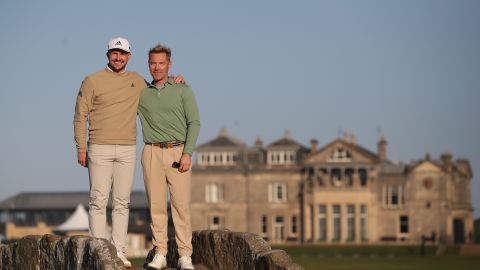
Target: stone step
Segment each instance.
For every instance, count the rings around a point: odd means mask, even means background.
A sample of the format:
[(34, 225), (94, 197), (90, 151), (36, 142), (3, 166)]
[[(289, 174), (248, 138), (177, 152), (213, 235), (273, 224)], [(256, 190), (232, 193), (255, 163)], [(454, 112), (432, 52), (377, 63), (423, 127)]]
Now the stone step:
[(462, 256), (480, 256), (480, 245), (476, 244), (465, 244), (461, 246), (459, 254)]
[(439, 256), (444, 256), (446, 254), (447, 250), (447, 246), (443, 244), (441, 244), (437, 247), (436, 254), (434, 255)]

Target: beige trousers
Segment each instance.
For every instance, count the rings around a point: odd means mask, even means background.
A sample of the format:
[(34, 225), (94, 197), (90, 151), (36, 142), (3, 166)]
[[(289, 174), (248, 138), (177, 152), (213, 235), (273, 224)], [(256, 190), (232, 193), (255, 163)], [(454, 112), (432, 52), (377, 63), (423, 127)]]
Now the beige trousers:
[(112, 229), (111, 240), (118, 252), (125, 252), (129, 217), (129, 210), (130, 196), (132, 188), (136, 161), (136, 145), (106, 145), (90, 144), (88, 151), (88, 167), (90, 183), (89, 222), (90, 232), (93, 237), (108, 239), (106, 216), (106, 209), (110, 192), (112, 192)]
[(161, 148), (157, 146), (145, 145), (143, 150), (142, 161), (144, 180), (152, 220), (151, 227), (153, 235), (153, 245), (157, 248), (157, 252), (167, 255), (167, 226), (168, 221), (167, 206), (167, 186), (170, 192), (171, 208), (178, 251), (180, 256), (191, 256), (192, 252), (192, 235), (190, 217), (190, 192), (191, 170), (181, 173), (171, 165), (175, 162), (179, 162), (183, 151), (183, 146), (179, 146), (171, 148)]

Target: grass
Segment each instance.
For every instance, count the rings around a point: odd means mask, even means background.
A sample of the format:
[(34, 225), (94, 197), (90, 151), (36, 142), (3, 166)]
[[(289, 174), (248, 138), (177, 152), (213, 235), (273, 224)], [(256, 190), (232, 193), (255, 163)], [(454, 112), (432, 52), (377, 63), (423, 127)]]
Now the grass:
[(446, 254), (440, 258), (435, 256), (436, 247), (427, 247), (425, 255), (422, 258), (419, 246), (367, 246), (363, 247), (347, 246), (275, 246), (271, 248), (286, 250), (292, 258), (294, 262), (302, 266), (307, 270), (313, 270), (317, 269), (328, 270), (404, 270), (427, 270), (476, 269), (480, 263), (480, 257), (462, 257), (458, 256), (458, 247), (448, 248)]
[(405, 257), (393, 258), (342, 258), (310, 258), (293, 258), (296, 263), (308, 270), (320, 269), (325, 270), (399, 270), (449, 270), (456, 269), (460, 270), (465, 269), (476, 269), (480, 263), (480, 258), (474, 257), (443, 257), (439, 258), (435, 257), (413, 257), (409, 258)]
[[(290, 255), (294, 262), (302, 266), (307, 270), (386, 270), (449, 270), (477, 269), (480, 264), (480, 257), (464, 257), (458, 256), (459, 247), (449, 247), (445, 255), (440, 257), (435, 257), (436, 247), (430, 246), (426, 248), (426, 254), (422, 258), (419, 246), (364, 246), (360, 247), (356, 246), (273, 246), (272, 249), (283, 249)], [(134, 267), (141, 267), (145, 261), (145, 258), (130, 259)]]
[(133, 267), (136, 268), (142, 268), (146, 258), (129, 258), (130, 262), (131, 262)]

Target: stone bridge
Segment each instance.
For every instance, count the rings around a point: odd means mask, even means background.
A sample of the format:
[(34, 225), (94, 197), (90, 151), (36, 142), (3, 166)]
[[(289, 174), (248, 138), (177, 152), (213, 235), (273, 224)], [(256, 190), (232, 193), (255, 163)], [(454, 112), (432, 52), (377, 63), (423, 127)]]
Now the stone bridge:
[[(125, 269), (121, 262), (116, 256), (116, 249), (106, 240), (83, 236), (61, 237), (53, 235), (45, 235), (43, 236), (28, 236), (12, 243), (0, 245), (0, 270), (22, 269), (35, 270), (65, 269), (72, 270), (83, 270), (87, 269), (98, 270), (120, 270)], [(207, 230), (205, 231), (195, 231), (192, 238), (193, 250), (192, 261), (202, 269), (219, 270), (227, 269), (232, 270), (237, 269), (260, 270), (299, 270), (303, 268), (293, 262), (286, 252), (282, 250), (274, 250), (259, 236), (249, 233), (231, 232), (227, 230)], [(175, 267), (178, 256), (175, 240), (171, 239), (168, 244), (169, 251), (167, 257), (168, 267)], [(148, 255), (147, 260), (152, 260), (154, 249)]]

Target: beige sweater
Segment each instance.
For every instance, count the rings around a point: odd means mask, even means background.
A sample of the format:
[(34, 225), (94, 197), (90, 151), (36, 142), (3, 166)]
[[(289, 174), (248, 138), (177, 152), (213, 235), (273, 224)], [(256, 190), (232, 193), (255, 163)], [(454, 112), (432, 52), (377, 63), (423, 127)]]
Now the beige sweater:
[(139, 97), (142, 89), (146, 87), (145, 79), (137, 73), (128, 71), (121, 73), (116, 73), (106, 69), (90, 75), (85, 78), (81, 86), (76, 102), (74, 121), (75, 142), (79, 151), (86, 150), (86, 124), (88, 121), (88, 135), (90, 143), (99, 144), (114, 144), (131, 145), (135, 144), (136, 138), (136, 119)]

